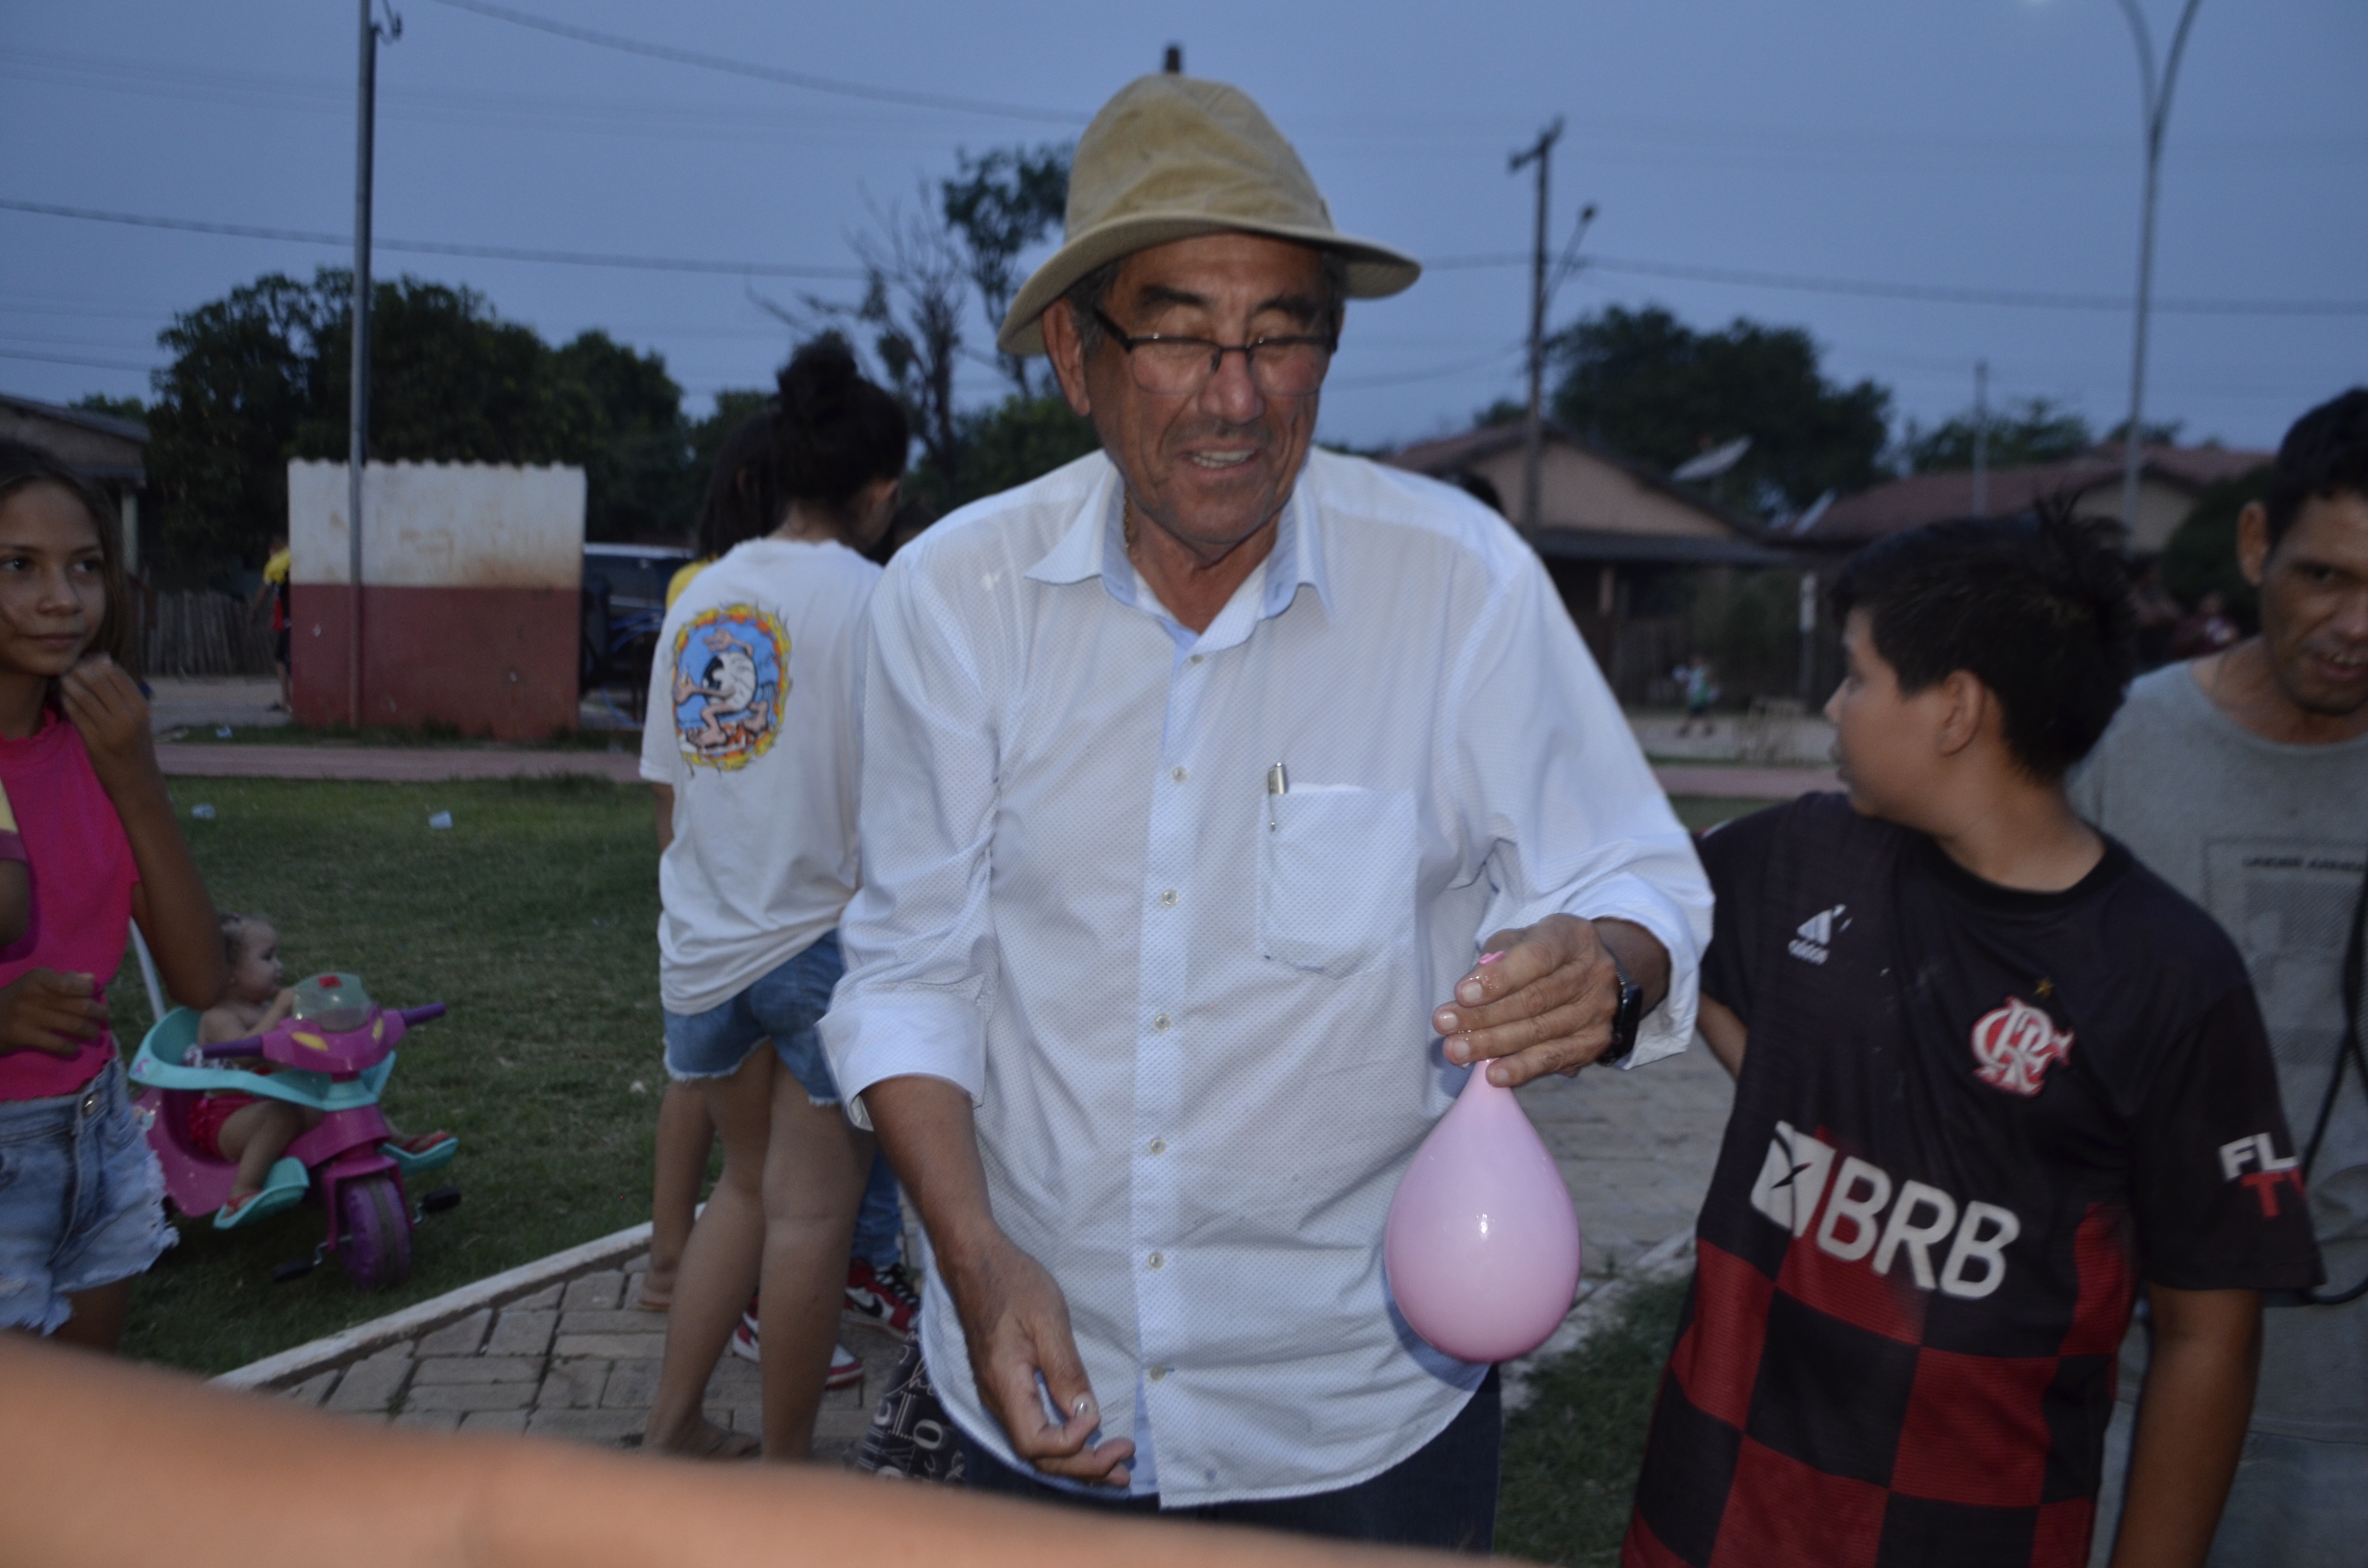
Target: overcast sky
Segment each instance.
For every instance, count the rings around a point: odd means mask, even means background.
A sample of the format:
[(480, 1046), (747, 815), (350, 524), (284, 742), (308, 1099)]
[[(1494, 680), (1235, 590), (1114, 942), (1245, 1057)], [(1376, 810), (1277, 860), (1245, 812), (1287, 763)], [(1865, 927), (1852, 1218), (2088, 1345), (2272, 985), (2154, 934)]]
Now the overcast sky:
[[(1300, 148), (1344, 227), (1443, 263), (1399, 299), (1355, 306), (1323, 407), (1323, 436), (1365, 445), (1443, 433), (1518, 385), (1527, 272), (1497, 261), (1528, 246), (1532, 187), (1505, 162), (1554, 115), (1568, 118), (1552, 181), (1558, 242), (1584, 202), (1602, 209), (1586, 248), (1599, 262), (1562, 289), (1557, 322), (1607, 304), (1661, 304), (1706, 329), (1739, 316), (1809, 328), (1840, 378), (1875, 377), (1927, 423), (1970, 404), (1975, 360), (1989, 360), (1993, 398), (2052, 397), (2106, 426), (2126, 406), (2141, 159), (2135, 50), (2113, 0), (1738, 0), (1420, 4), (881, 0), (821, 7), (745, 0), (504, 0), (522, 12), (782, 72), (1012, 111), (913, 106), (742, 77), (555, 37), (442, 0), (401, 0), (403, 37), (381, 53), (376, 216), (380, 239), (847, 269), (850, 234), (970, 150), (1071, 137), (1104, 98), (1180, 41), (1189, 70), (1246, 87)], [(2303, 408), (2368, 376), (2368, 7), (2357, 0), (2206, 0), (2180, 77), (2165, 154), (2149, 411), (2234, 445), (2270, 445)], [(0, 201), (342, 234), (352, 224), (355, 3), (0, 0)], [(342, 260), (335, 248), (0, 211), (0, 388), (40, 398), (142, 393), (169, 318), (260, 274)], [(717, 389), (767, 382), (789, 339), (750, 295), (853, 294), (849, 282), (404, 254), (382, 247), (375, 267), (470, 286), (555, 341), (591, 327), (661, 354), (699, 411)], [(1894, 298), (1857, 285), (2092, 300), (2082, 309)], [(1831, 292), (1688, 278), (1690, 268), (1839, 285)], [(2165, 44), (2177, 0), (2140, 0)], [(978, 365), (965, 389), (992, 396), (996, 374)]]

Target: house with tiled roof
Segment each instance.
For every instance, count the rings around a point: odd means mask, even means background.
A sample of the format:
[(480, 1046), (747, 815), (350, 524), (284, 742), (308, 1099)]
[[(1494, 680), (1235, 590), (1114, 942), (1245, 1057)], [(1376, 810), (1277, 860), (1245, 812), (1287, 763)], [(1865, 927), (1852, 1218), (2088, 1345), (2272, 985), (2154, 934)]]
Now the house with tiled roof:
[[(1974, 475), (1967, 470), (1911, 475), (1878, 485), (1831, 505), (1784, 542), (1813, 550), (1844, 551), (1919, 525), (1975, 515)], [(2207, 487), (2221, 480), (2242, 477), (2274, 460), (2273, 452), (2211, 447), (2183, 448), (2152, 447), (2142, 453), (2137, 515), (2128, 545), (2135, 554), (2158, 554)], [(1988, 470), (1982, 510), (1992, 516), (2012, 515), (2048, 501), (2068, 502), (2075, 516), (2121, 517), (2125, 449), (2111, 442), (2058, 462)]]
[(18, 441), (47, 453), (109, 494), (115, 502), (122, 519), (128, 569), (136, 573), (139, 560), (138, 496), (145, 483), (144, 458), (149, 433), (143, 425), (107, 415), (0, 392), (0, 438)]
[[(1547, 426), (1540, 461), (1540, 527), (1532, 541), (1603, 671), (1624, 700), (1641, 700), (1686, 650), (1680, 615), (1692, 582), (1708, 572), (1797, 565), (1800, 551), (1764, 539), (1756, 526), (1658, 471)], [(1381, 462), (1493, 494), (1500, 510), (1517, 520), (1524, 508), (1525, 428), (1512, 423), (1416, 444), (1382, 457)]]

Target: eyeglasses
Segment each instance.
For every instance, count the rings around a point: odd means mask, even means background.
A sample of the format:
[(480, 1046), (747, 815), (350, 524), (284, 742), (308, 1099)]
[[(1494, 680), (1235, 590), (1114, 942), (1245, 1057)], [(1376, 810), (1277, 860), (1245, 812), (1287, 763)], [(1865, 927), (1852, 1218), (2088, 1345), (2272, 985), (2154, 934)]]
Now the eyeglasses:
[(1261, 337), (1241, 345), (1226, 345), (1205, 338), (1161, 334), (1130, 335), (1098, 307), (1093, 317), (1127, 355), (1135, 383), (1144, 391), (1165, 395), (1187, 395), (1198, 392), (1216, 374), (1225, 355), (1243, 355), (1253, 382), (1261, 393), (1277, 398), (1312, 395), (1320, 388), (1338, 342), (1334, 335), (1289, 335)]

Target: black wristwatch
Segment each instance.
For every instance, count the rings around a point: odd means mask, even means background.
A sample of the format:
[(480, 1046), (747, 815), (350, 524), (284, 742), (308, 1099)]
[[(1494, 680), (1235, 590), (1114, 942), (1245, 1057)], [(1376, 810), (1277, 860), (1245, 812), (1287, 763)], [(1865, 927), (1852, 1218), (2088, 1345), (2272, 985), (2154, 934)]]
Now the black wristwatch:
[(1618, 996), (1612, 1021), (1612, 1041), (1605, 1053), (1596, 1059), (1598, 1065), (1614, 1066), (1625, 1061), (1634, 1051), (1643, 1014), (1643, 990), (1629, 974), (1616, 952), (1607, 946), (1606, 950), (1612, 957), (1618, 982)]

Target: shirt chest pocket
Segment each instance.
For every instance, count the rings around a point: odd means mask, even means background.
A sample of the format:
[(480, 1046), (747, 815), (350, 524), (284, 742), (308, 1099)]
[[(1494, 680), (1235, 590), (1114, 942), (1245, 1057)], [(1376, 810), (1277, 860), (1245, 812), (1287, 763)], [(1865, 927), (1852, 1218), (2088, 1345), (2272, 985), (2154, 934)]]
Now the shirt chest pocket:
[(1267, 817), (1258, 837), (1260, 846), (1257, 924), (1261, 957), (1294, 968), (1332, 976), (1350, 975), (1411, 949), (1418, 858), (1415, 805), (1412, 791), (1373, 790), (1344, 785), (1306, 785), (1266, 797)]

